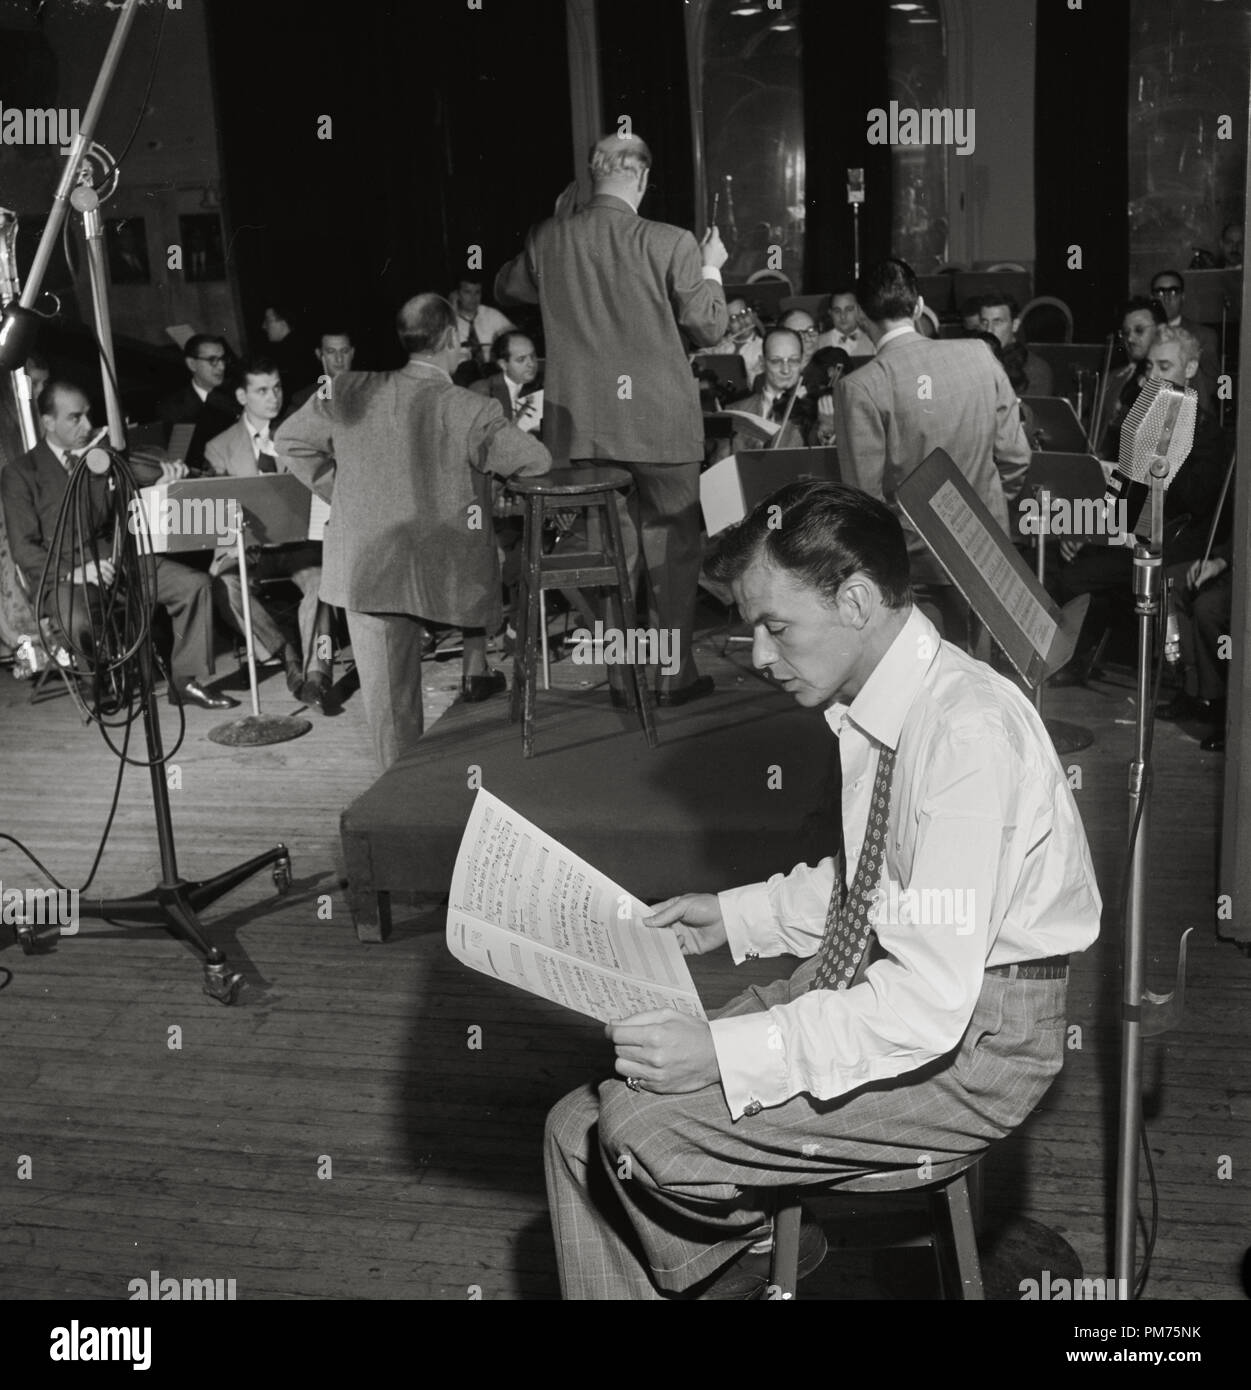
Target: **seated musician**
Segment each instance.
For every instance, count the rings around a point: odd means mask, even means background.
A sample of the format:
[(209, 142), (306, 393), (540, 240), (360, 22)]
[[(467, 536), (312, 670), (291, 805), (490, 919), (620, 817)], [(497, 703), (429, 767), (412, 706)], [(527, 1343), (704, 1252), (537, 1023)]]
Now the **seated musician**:
[[(762, 417), (775, 425), (786, 421), (778, 448), (793, 448), (829, 442), (832, 435), (831, 416), (818, 413), (814, 398), (804, 390), (800, 378), (805, 362), (803, 342), (798, 331), (788, 328), (775, 328), (766, 335), (764, 351), (764, 376), (759, 389), (730, 405), (729, 409)], [(731, 451), (736, 452), (764, 447), (759, 437), (747, 428), (735, 429)], [(798, 394), (787, 420), (787, 408), (798, 389)]]
[[(41, 615), (58, 619), (72, 648), (89, 656), (93, 629), (100, 627), (101, 599), (117, 578), (111, 556), (115, 531), (114, 506), (107, 477), (92, 475), (88, 483), (89, 531), (78, 536), (78, 548), (72, 553), (51, 551), (70, 477), (92, 432), (87, 395), (71, 384), (50, 379), (40, 391), (36, 404), (44, 436), (34, 448), (0, 472), (0, 489), (12, 552), (28, 588), (32, 603), (39, 603)], [(211, 669), (211, 601), (209, 576), (157, 555), (152, 575), (156, 602), (168, 610), (174, 633), (169, 701), (219, 710), (234, 707), (239, 702), (205, 688)], [(37, 595), (47, 565), (49, 569), (41, 602)], [(182, 470), (167, 466), (163, 473), (170, 478)], [(88, 558), (94, 541), (101, 558)]]
[(1123, 367), (1109, 372), (1100, 408), (1091, 433), (1097, 456), (1105, 460), (1115, 461), (1118, 457), (1120, 424), (1137, 399), (1139, 390), (1147, 374), (1147, 357), (1156, 329), (1166, 321), (1164, 312), (1158, 301), (1142, 296), (1136, 296), (1128, 300), (1122, 310), (1120, 335), (1128, 360)]
[[(1180, 588), (1196, 560), (1202, 559), (1224, 480), (1228, 454), (1220, 428), (1214, 415), (1199, 407), (1191, 450), (1167, 489), (1163, 502), (1163, 573)], [(1086, 592), (1092, 597), (1072, 659), (1051, 681), (1052, 686), (1081, 685), (1090, 677), (1100, 638), (1118, 612), (1128, 612), (1133, 602), (1132, 537), (1125, 536), (1122, 544), (1088, 545), (1071, 539), (1061, 542), (1062, 565), (1055, 580), (1056, 596), (1062, 604)], [(1190, 332), (1162, 325), (1156, 328), (1145, 358), (1149, 380), (1162, 381), (1177, 387), (1191, 387), (1198, 370), (1200, 345)], [(1191, 712), (1189, 698), (1181, 699), (1169, 717)], [(1127, 522), (1132, 525), (1137, 517), (1130, 515)]]
[(224, 339), (213, 334), (195, 334), (184, 345), (184, 360), (190, 379), (183, 387), (162, 399), (158, 407), (161, 420), (170, 427), (187, 424), (194, 426), (194, 432), (185, 454), (185, 463), (193, 470), (203, 467), (205, 445), (208, 440), (232, 424), (237, 412), (224, 387), (229, 350)]
[[(304, 542), (262, 550), (255, 573), (257, 578), (290, 578), (303, 594), (299, 609), (300, 651), (287, 642), (274, 618), (255, 596), (250, 601), (255, 643), (271, 656), (277, 651), (283, 653), (288, 689), (299, 699), (326, 713), (330, 689), (332, 611), (319, 602), (321, 571), (320, 543)], [(205, 451), (206, 462), (215, 474), (241, 477), (289, 471), (274, 451), (270, 426), (282, 411), (283, 393), (279, 370), (273, 360), (257, 356), (244, 364), (236, 398), (244, 413), (236, 423), (209, 441)], [(223, 548), (215, 555), (212, 573), (222, 582), (230, 619), (242, 632), (242, 594), (234, 549)]]

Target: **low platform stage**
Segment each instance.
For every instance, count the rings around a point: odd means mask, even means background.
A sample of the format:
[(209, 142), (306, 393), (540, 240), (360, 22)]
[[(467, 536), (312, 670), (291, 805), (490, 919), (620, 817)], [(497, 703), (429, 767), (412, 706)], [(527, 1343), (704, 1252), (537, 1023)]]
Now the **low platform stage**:
[(837, 822), (821, 811), (822, 787), (837, 747), (820, 712), (801, 709), (784, 693), (749, 675), (686, 707), (656, 711), (659, 747), (649, 750), (633, 713), (611, 708), (606, 688), (553, 690), (540, 693), (534, 757), (523, 759), (520, 724), (507, 724), (502, 702), (453, 706), (412, 754), (389, 771), (343, 813), (341, 827), (350, 899), (360, 939), (381, 940), (389, 931), (391, 894), (444, 897), (475, 791), (480, 784), (640, 898), (656, 901), (683, 891), (714, 891), (765, 878), (813, 854), (818, 858), (837, 849)]

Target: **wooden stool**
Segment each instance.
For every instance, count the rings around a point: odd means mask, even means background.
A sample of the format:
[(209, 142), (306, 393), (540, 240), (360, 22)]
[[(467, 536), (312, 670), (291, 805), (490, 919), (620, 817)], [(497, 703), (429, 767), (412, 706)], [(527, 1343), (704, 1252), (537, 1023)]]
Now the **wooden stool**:
[[(560, 468), (535, 477), (509, 477), (507, 488), (524, 502), (524, 555), (509, 720), (523, 719), (523, 756), (532, 757), (536, 696), (536, 663), (546, 633), (541, 631), (541, 595), (551, 588), (609, 587), (609, 621), (624, 631), (637, 628), (637, 617), (626, 565), (615, 494), (631, 485), (630, 473), (616, 467)], [(543, 554), (542, 541), (545, 517), (551, 512), (582, 508), (590, 514), (595, 508), (603, 513), (599, 551)], [(627, 667), (626, 698), (629, 709), (637, 711), (649, 748), (657, 743), (646, 671), (635, 663)]]
[[(929, 1212), (929, 1230), (887, 1239), (876, 1238), (865, 1242), (871, 1246), (929, 1245), (934, 1249), (944, 1299), (984, 1300), (984, 1293), (975, 1230), (975, 1214), (980, 1208), (980, 1156), (935, 1165), (930, 1181), (918, 1181), (915, 1170), (871, 1174), (834, 1187), (808, 1186), (782, 1189), (778, 1194), (769, 1293), (771, 1299), (792, 1300), (796, 1295), (802, 1197), (924, 1192)], [(861, 1216), (857, 1220), (880, 1231), (883, 1223)], [(850, 1248), (851, 1242), (844, 1242), (841, 1248)]]

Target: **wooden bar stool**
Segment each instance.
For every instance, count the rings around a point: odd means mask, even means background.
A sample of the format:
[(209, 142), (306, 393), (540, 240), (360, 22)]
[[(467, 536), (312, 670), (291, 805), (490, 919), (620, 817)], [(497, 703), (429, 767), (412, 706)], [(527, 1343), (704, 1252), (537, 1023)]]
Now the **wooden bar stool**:
[[(623, 631), (637, 628), (637, 617), (626, 565), (615, 494), (630, 487), (633, 480), (625, 470), (608, 466), (555, 469), (541, 476), (508, 478), (507, 488), (524, 502), (523, 564), (509, 718), (512, 723), (523, 717), (523, 757), (530, 758), (533, 752), (537, 662), (546, 638), (541, 618), (542, 594), (549, 589), (609, 588), (609, 622)], [(543, 525), (548, 514), (580, 508), (588, 512), (588, 536), (592, 512), (601, 512), (604, 523), (600, 528), (600, 551), (543, 554)], [(625, 688), (627, 706), (637, 712), (650, 749), (657, 743), (646, 668), (631, 662)]]
[(834, 1187), (804, 1186), (780, 1190), (774, 1222), (774, 1240), (768, 1297), (787, 1301), (796, 1298), (802, 1197), (925, 1193), (929, 1220), (929, 1230), (917, 1230), (917, 1216), (907, 1213), (885, 1222), (874, 1216), (858, 1214), (852, 1220), (865, 1234), (865, 1239), (830, 1239), (831, 1249), (919, 1245), (931, 1245), (935, 1255), (943, 1299), (983, 1301), (985, 1296), (976, 1239), (976, 1218), (980, 1210), (980, 1156), (935, 1165), (929, 1181), (918, 1181), (915, 1170), (871, 1174)]

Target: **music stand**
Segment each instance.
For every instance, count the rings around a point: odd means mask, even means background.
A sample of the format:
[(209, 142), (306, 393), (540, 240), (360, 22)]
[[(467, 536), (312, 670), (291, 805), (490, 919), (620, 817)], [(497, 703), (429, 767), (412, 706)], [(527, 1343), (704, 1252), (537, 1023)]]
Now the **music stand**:
[(1022, 405), (1028, 407), (1033, 417), (1033, 428), (1029, 431), (1031, 448), (1036, 451), (1059, 452), (1071, 454), (1084, 453), (1086, 449), (1086, 436), (1073, 405), (1068, 399), (1060, 396), (1027, 396), (1022, 398)]

